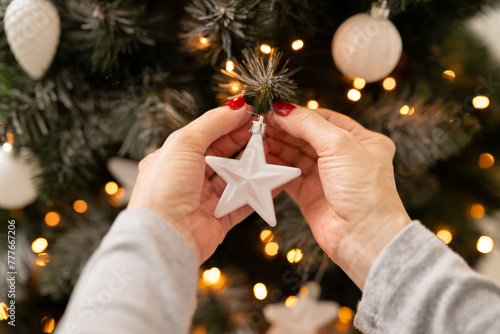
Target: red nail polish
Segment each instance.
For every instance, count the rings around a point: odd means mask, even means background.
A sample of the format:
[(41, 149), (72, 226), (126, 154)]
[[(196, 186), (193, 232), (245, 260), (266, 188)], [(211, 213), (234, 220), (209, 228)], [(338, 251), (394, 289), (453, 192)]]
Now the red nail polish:
[(273, 109), (278, 115), (283, 116), (287, 116), (292, 110), (296, 108), (296, 106), (290, 103), (282, 101), (278, 101), (273, 104)]
[(222, 106), (227, 107), (231, 109), (232, 110), (237, 110), (241, 108), (245, 105), (246, 102), (244, 98), (241, 96), (229, 101)]

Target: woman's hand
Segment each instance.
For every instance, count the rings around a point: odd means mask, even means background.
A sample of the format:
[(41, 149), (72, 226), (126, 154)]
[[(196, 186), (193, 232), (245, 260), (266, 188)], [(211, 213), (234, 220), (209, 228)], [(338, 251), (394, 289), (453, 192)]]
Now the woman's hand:
[(370, 268), (383, 247), (410, 221), (397, 192), (394, 178), (392, 161), (395, 151), (395, 145), (388, 137), (368, 130), (347, 116), (325, 109), (312, 110), (278, 101), (274, 106), (275, 113), (269, 115), (268, 120), (270, 125), (267, 132), (269, 139), (269, 163), (283, 164), (301, 168), (302, 176), (288, 184), (286, 190), (298, 204), (318, 243), (323, 249), (349, 276), (362, 290)]
[(141, 161), (139, 168), (139, 175), (128, 208), (143, 207), (155, 212), (179, 230), (193, 247), (201, 263), (211, 256), (231, 228), (240, 222), (253, 211), (249, 206), (245, 206), (219, 219), (212, 216), (226, 184), (218, 175), (213, 176), (213, 171), (205, 163), (205, 155), (212, 155), (230, 157), (246, 145), (251, 135), (248, 131), (250, 122), (252, 107), (246, 105), (243, 97), (228, 102), (225, 106), (211, 110), (186, 126), (172, 133), (161, 148)]

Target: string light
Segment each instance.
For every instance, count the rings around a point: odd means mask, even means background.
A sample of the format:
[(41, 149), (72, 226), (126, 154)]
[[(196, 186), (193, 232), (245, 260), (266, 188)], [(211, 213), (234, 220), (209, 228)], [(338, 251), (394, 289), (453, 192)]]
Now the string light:
[(105, 192), (109, 195), (113, 195), (117, 193), (119, 188), (118, 184), (115, 182), (108, 182), (105, 186)]
[(115, 195), (117, 199), (122, 199), (124, 198), (126, 194), (126, 190), (123, 188), (119, 188), (116, 194)]
[(232, 92), (236, 92), (239, 91), (241, 86), (240, 87), (240, 83), (236, 82), (232, 82), (231, 85), (231, 90)]
[(356, 89), (350, 89), (347, 94), (348, 99), (355, 102), (359, 100), (361, 97), (361, 92)]
[(55, 321), (53, 318), (46, 316), (41, 320), (43, 334), (44, 333), (51, 333), (54, 331), (55, 327)]
[(313, 100), (309, 100), (307, 104), (307, 107), (310, 109), (318, 109), (319, 105), (319, 103), (317, 101)]
[(42, 253), (38, 254), (35, 261), (37, 265), (42, 267), (48, 265), (46, 264), (50, 262), (50, 255), (47, 253)]
[(207, 334), (207, 332), (206, 328), (202, 327), (203, 326), (199, 326), (197, 327), (193, 330), (192, 334)]
[(487, 96), (479, 95), (475, 97), (474, 97), (472, 101), (473, 106), (477, 109), (484, 109), (488, 107), (490, 103), (490, 101), (488, 97)]
[(409, 107), (408, 105), (405, 105), (401, 107), (399, 111), (401, 115), (410, 115), (414, 114), (415, 110), (413, 107)]
[(493, 239), (487, 236), (482, 236), (478, 239), (476, 247), (478, 251), (485, 254), (489, 253), (493, 250), (494, 244)]
[(0, 302), (0, 321), (7, 320), (8, 318), (8, 309), (7, 305), (3, 302)]
[(302, 40), (298, 39), (299, 40), (295, 40), (292, 44), (292, 49), (296, 51), (297, 51), (303, 48), (304, 44), (304, 42)]
[(450, 70), (445, 70), (442, 74), (443, 77), (451, 81), (453, 81), (456, 77), (456, 75), (454, 71)]
[(341, 306), (338, 312), (338, 317), (339, 321), (345, 324), (349, 323), (352, 321), (353, 315), (353, 310), (348, 307), (344, 306)]
[(260, 48), (261, 52), (265, 54), (270, 54), (272, 49), (271, 46), (270, 46), (266, 44), (262, 44)]
[(276, 242), (270, 242), (265, 245), (265, 252), (268, 256), (273, 257), (277, 255), (278, 254), (279, 246)]
[(226, 67), (225, 68), (227, 72), (232, 72), (234, 70), (235, 66), (234, 62), (230, 60), (229, 59), (226, 63)]
[(265, 243), (267, 243), (273, 240), (274, 239), (274, 235), (273, 235), (272, 231), (265, 229), (267, 230), (262, 230), (260, 234), (260, 240)]
[(45, 222), (47, 226), (53, 227), (58, 225), (60, 221), (60, 215), (56, 212), (50, 212), (46, 214), (45, 218)]
[(264, 300), (267, 296), (267, 290), (266, 286), (262, 283), (257, 283), (256, 285), (255, 283), (253, 290), (255, 298), (259, 300)]
[(479, 167), (483, 169), (487, 169), (493, 166), (495, 161), (493, 156), (491, 154), (487, 153), (482, 153), (479, 157), (479, 162), (478, 160)]
[(449, 244), (452, 240), (452, 235), (450, 231), (446, 229), (440, 229), (436, 234), (438, 238), (442, 240), (445, 244)]
[(364, 88), (366, 84), (366, 81), (363, 79), (358, 77), (353, 80), (353, 87), (360, 90)]
[(303, 254), (301, 250), (299, 249), (291, 249), (287, 254), (287, 260), (291, 263), (297, 263), (301, 261), (303, 257)]
[(31, 247), (33, 252), (38, 254), (39, 253), (43, 252), (47, 247), (48, 245), (48, 241), (44, 238), (38, 238), (32, 243)]
[(395, 89), (397, 84), (396, 80), (392, 77), (388, 77), (384, 79), (382, 83), (383, 88), (388, 91), (391, 91)]
[(475, 219), (480, 219), (485, 216), (485, 211), (484, 207), (480, 204), (473, 204), (471, 207), (469, 212), (471, 217)]
[(298, 298), (295, 296), (289, 296), (285, 301), (285, 306), (288, 308), (292, 308), (296, 306), (298, 302)]
[(74, 202), (73, 206), (74, 210), (78, 213), (82, 213), (86, 212), (88, 207), (86, 202), (82, 200), (78, 200)]
[(221, 272), (218, 268), (214, 267), (212, 268), (204, 271), (203, 274), (203, 281), (206, 286), (211, 286), (215, 284), (220, 280), (221, 276)]
[(200, 37), (200, 38), (199, 40), (202, 45), (207, 45), (208, 43), (208, 39), (204, 37)]

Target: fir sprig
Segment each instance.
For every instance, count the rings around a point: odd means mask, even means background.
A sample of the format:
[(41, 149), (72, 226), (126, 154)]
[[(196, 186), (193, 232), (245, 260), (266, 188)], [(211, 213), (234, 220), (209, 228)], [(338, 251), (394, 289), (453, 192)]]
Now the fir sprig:
[[(215, 63), (221, 51), (224, 51), (228, 59), (232, 57), (232, 41), (233, 37), (246, 41), (254, 40), (255, 32), (252, 26), (246, 23), (253, 18), (255, 13), (254, 9), (260, 0), (194, 0), (184, 8), (188, 16), (182, 22), (182, 28), (183, 32), (179, 35), (184, 42), (184, 46), (187, 51), (194, 53), (203, 50), (208, 58), (212, 55), (212, 63)], [(206, 44), (199, 44), (200, 38), (207, 38)]]
[[(296, 95), (295, 89), (297, 88), (296, 83), (290, 78), (297, 70), (290, 71), (288, 67), (288, 60), (280, 67), (280, 62), (282, 57), (282, 53), (273, 48), (270, 54), (265, 56), (259, 51), (251, 49), (246, 49), (242, 51), (244, 58), (242, 64), (236, 63), (233, 71), (221, 70), (225, 75), (230, 78), (229, 82), (219, 83), (219, 89), (230, 94), (230, 99), (239, 96), (256, 97), (255, 109), (257, 113), (264, 113), (272, 109), (273, 103), (278, 100), (290, 102), (294, 102)], [(235, 91), (235, 87), (240, 88)]]

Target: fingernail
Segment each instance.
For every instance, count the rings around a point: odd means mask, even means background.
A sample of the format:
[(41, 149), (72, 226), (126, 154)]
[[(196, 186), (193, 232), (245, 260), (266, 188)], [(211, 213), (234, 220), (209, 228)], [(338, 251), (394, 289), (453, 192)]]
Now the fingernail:
[(232, 110), (237, 110), (243, 107), (245, 104), (246, 103), (244, 98), (241, 96), (229, 101), (222, 106), (227, 107), (231, 109)]
[(283, 116), (287, 116), (292, 110), (296, 108), (296, 106), (290, 103), (282, 101), (278, 101), (273, 104), (273, 109), (278, 115)]

